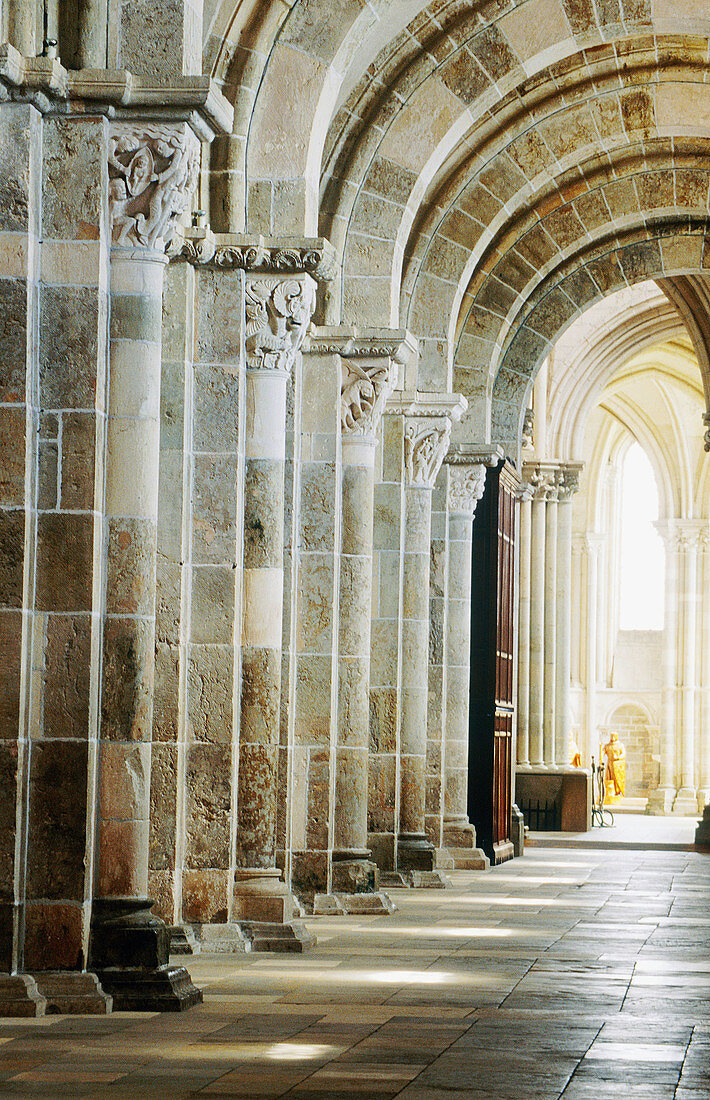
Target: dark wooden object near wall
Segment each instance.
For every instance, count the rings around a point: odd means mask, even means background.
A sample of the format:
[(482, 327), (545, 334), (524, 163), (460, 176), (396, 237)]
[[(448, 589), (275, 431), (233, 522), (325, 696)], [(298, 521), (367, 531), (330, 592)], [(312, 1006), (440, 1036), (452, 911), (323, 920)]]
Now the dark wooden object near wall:
[(519, 477), (508, 462), (488, 471), (484, 495), (477, 507), (473, 528), (472, 563), (470, 714), (469, 729), (469, 777), (468, 806), (469, 818), (476, 828), (477, 840), (492, 862), (499, 863), (514, 856), (510, 835), (513, 753), (512, 737), (514, 718), (514, 586), (516, 499)]

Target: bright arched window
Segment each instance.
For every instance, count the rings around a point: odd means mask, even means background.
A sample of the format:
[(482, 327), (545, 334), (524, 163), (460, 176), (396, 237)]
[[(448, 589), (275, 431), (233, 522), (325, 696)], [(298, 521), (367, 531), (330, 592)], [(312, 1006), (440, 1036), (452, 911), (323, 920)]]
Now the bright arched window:
[(634, 442), (625, 455), (622, 466), (621, 505), (620, 616), (619, 625), (622, 630), (658, 630), (663, 629), (665, 561), (663, 543), (653, 524), (659, 517), (658, 491), (650, 461), (639, 444)]

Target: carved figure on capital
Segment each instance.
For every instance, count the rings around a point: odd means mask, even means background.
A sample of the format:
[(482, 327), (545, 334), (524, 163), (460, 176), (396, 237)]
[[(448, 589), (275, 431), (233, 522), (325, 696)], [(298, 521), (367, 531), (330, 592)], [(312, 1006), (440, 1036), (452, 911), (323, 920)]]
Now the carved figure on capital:
[(370, 437), (375, 435), (387, 398), (397, 384), (398, 368), (389, 358), (379, 359), (369, 363), (359, 363), (351, 358), (341, 357), (341, 428), (343, 433)]
[(451, 431), (451, 422), (447, 420), (433, 424), (429, 421), (424, 423), (409, 423), (406, 428), (404, 441), (405, 463), (408, 484), (432, 488), (450, 443)]
[(476, 464), (470, 467), (462, 466), (451, 466), (449, 474), (448, 501), (448, 512), (467, 515), (473, 517), (478, 502), (483, 495), (485, 489), (486, 469), (485, 464)]
[(553, 501), (558, 499), (559, 488), (564, 478), (563, 472), (556, 466), (541, 464), (537, 464), (524, 471), (525, 479), (531, 490), (532, 500), (542, 500)]
[(290, 372), (304, 340), (315, 306), (315, 284), (308, 276), (301, 280), (251, 279), (247, 281), (245, 290), (246, 310), (246, 326), (245, 335), (247, 366), (252, 369), (276, 370)]
[(118, 121), (112, 124), (109, 139), (109, 211), (112, 223), (113, 244), (119, 247), (142, 247), (162, 251), (170, 244), (179, 218), (187, 209), (198, 179), (199, 163), (199, 144), (187, 124), (152, 125)]

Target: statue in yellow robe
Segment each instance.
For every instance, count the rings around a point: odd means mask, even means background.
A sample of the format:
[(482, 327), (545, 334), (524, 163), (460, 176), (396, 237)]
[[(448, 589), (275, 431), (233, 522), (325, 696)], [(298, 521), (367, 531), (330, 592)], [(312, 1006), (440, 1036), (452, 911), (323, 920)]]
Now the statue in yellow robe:
[(611, 732), (609, 741), (600, 749), (600, 759), (605, 762), (604, 777), (604, 785), (605, 791), (604, 804), (613, 804), (625, 795), (625, 766), (626, 752), (624, 744), (618, 740), (617, 732)]

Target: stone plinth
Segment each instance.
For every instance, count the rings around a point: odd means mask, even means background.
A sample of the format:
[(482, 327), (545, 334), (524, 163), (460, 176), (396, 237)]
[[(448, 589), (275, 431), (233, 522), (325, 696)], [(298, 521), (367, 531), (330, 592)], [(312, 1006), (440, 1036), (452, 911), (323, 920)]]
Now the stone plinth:
[(571, 768), (567, 770), (545, 771), (525, 769), (516, 771), (515, 799), (519, 806), (540, 803), (541, 808), (546, 804), (556, 804), (559, 831), (582, 832), (587, 831), (591, 826), (592, 786), (591, 774), (582, 770)]
[(19, 975), (0, 974), (0, 1017), (37, 1017), (45, 1015), (47, 1006), (46, 998), (41, 994), (33, 977), (25, 974)]
[(703, 817), (699, 822), (695, 834), (695, 844), (699, 847), (710, 850), (710, 805), (706, 805), (704, 809)]

